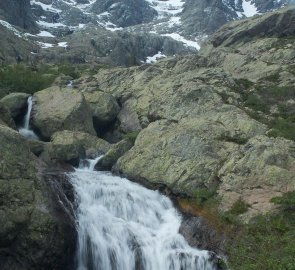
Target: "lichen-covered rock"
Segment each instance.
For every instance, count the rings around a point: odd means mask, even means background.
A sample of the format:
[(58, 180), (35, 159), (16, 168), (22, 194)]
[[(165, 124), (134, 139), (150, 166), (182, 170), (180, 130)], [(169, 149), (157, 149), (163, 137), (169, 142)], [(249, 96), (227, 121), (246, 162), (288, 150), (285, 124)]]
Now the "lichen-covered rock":
[(22, 114), (24, 114), (27, 106), (27, 100), (30, 95), (25, 93), (12, 93), (4, 97), (0, 100), (0, 103), (4, 104), (10, 111), (13, 118), (15, 118)]
[(55, 160), (59, 161), (68, 162), (76, 166), (79, 164), (79, 160), (86, 157), (86, 151), (92, 150), (94, 156), (98, 156), (107, 152), (110, 148), (110, 144), (103, 140), (92, 135), (86, 133), (75, 131), (77, 132), (71, 131), (66, 130), (54, 133), (51, 140), (51, 143), (47, 145), (46, 149), (47, 155), (49, 155), (50, 160)]
[(274, 205), (270, 203), (270, 199), (277, 196), (281, 196), (284, 192), (295, 191), (295, 145), (294, 141), (290, 141), (282, 138), (271, 138), (264, 136), (256, 136), (249, 140), (242, 148), (237, 151), (232, 153), (230, 158), (223, 164), (218, 173), (221, 183), (218, 192), (222, 199), (221, 209), (225, 210), (229, 210), (232, 205), (241, 198), (249, 207), (249, 211), (244, 214), (244, 218), (248, 218), (259, 213), (266, 213), (274, 209)]
[(133, 142), (129, 140), (125, 139), (112, 146), (110, 150), (96, 163), (95, 168), (97, 170), (111, 170), (112, 166), (116, 163), (118, 159), (122, 156), (133, 146)]
[(94, 91), (92, 92), (85, 92), (83, 93), (87, 103), (89, 106), (91, 110), (93, 116), (94, 124), (95, 128), (98, 130), (102, 127), (114, 121), (119, 112), (120, 108), (116, 100), (113, 96), (108, 93), (106, 93), (99, 91)]
[(234, 109), (226, 114), (216, 113), (205, 117), (185, 119), (177, 123), (164, 120), (157, 121), (151, 124), (145, 129), (139, 133), (133, 148), (118, 160), (117, 167), (120, 172), (134, 179), (145, 179), (154, 184), (162, 184), (166, 185), (177, 193), (190, 194), (192, 197), (198, 188), (204, 188), (215, 189), (219, 183), (217, 172), (233, 150), (240, 147), (240, 143), (245, 141), (256, 133), (261, 135), (266, 131), (265, 127), (256, 121), (252, 120), (242, 112)]
[[(67, 269), (71, 268), (70, 259), (75, 250), (75, 237), (74, 226), (62, 219), (58, 219), (55, 212), (58, 208), (57, 203), (51, 200), (52, 191), (45, 183), (38, 173), (38, 165), (25, 140), (19, 133), (5, 126), (0, 125), (0, 186), (1, 184), (0, 194), (0, 268), (5, 270), (12, 269), (20, 270), (39, 269)], [(58, 213), (62, 216), (62, 210)]]
[(68, 88), (50, 87), (50, 88), (40, 91), (34, 94), (34, 100), (35, 100), (33, 117), (32, 120), (32, 124), (40, 133), (43, 138), (48, 139), (57, 131), (65, 130), (80, 131), (86, 132), (95, 136), (95, 131), (93, 127), (91, 112), (82, 94), (77, 90)]

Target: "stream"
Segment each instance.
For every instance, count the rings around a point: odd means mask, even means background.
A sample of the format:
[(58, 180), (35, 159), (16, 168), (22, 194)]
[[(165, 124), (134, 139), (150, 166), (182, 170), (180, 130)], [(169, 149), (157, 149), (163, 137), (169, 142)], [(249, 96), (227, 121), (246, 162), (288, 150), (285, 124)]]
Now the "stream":
[(179, 231), (182, 218), (169, 198), (159, 193), (145, 188), (124, 178), (117, 177), (108, 172), (94, 171), (94, 166), (98, 159), (88, 160), (86, 165), (81, 165), (75, 172), (70, 174), (71, 181), (75, 189), (78, 206), (76, 213), (78, 224), (78, 248), (77, 252), (78, 270), (206, 270), (215, 269), (210, 260), (210, 252), (191, 248)]

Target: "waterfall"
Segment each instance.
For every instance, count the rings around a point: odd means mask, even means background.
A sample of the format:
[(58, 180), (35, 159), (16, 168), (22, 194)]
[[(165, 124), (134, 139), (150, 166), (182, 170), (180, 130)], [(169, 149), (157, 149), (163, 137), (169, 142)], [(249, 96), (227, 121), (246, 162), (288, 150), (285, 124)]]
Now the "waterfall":
[(210, 252), (190, 247), (184, 238), (178, 231), (181, 224), (181, 216), (174, 207), (170, 199), (156, 191), (149, 190), (124, 178), (113, 176), (108, 172), (101, 172), (93, 171), (94, 166), (98, 159), (86, 161), (75, 172), (70, 174), (71, 181), (75, 189), (78, 206), (76, 214), (78, 223), (78, 248), (77, 252), (78, 270), (211, 270), (215, 268), (210, 261)]
[(30, 96), (27, 101), (27, 111), (24, 118), (24, 122), (23, 126), (19, 129), (19, 133), (23, 136), (29, 139), (36, 140), (38, 140), (39, 139), (37, 135), (35, 134), (33, 130), (30, 129), (30, 120), (32, 108), (33, 103), (32, 98), (32, 96)]

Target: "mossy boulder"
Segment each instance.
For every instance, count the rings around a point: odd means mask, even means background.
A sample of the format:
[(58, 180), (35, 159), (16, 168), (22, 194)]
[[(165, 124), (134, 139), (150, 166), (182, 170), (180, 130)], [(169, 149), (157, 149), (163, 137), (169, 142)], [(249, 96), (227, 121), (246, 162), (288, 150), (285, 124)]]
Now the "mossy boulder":
[(12, 93), (4, 97), (0, 100), (0, 103), (4, 104), (10, 111), (13, 118), (15, 118), (25, 113), (27, 105), (27, 100), (30, 95), (26, 93)]
[(85, 133), (76, 131), (71, 131), (65, 130), (53, 134), (51, 141), (46, 147), (46, 152), (51, 160), (61, 161), (70, 163), (75, 166), (79, 165), (79, 160), (86, 157), (86, 152), (92, 152), (93, 155), (98, 156), (107, 152), (110, 148), (110, 144), (107, 142), (90, 134)]
[(120, 157), (124, 155), (133, 145), (133, 142), (130, 140), (126, 139), (121, 141), (116, 144), (112, 145), (111, 149), (96, 163), (95, 168), (97, 170), (110, 170)]
[(0, 125), (0, 186), (1, 184), (0, 194), (0, 269), (14, 269), (18, 270), (25, 269), (67, 269), (68, 258), (74, 255), (75, 247), (72, 241), (74, 241), (74, 231), (73, 226), (65, 221), (57, 218), (52, 207), (54, 203), (51, 199), (52, 190), (48, 187), (40, 176), (38, 163), (31, 152), (24, 138), (17, 132), (6, 126)]
[(91, 111), (87, 104), (83, 95), (77, 90), (70, 88), (50, 87), (34, 94), (34, 111), (32, 119), (32, 124), (39, 132), (43, 138), (48, 140), (57, 131), (65, 130), (80, 131), (86, 132), (95, 136), (95, 131), (93, 127)]

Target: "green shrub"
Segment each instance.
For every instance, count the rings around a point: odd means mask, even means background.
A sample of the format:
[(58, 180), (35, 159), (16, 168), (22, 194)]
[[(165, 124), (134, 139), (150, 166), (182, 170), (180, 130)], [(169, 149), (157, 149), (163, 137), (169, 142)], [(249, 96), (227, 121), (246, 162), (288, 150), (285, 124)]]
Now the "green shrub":
[(287, 192), (289, 193), (285, 193), (283, 196), (279, 197), (275, 197), (271, 199), (271, 202), (282, 205), (287, 208), (290, 209), (295, 209), (295, 192)]
[(245, 203), (242, 199), (239, 199), (239, 200), (235, 202), (229, 211), (229, 213), (235, 215), (239, 215), (244, 213), (247, 212), (249, 205)]
[[(53, 82), (57, 75), (48, 73), (48, 67), (43, 66), (40, 70), (35, 68), (24, 66), (26, 65), (18, 64), (16, 65), (8, 66), (0, 70), (0, 89), (4, 89), (8, 92), (23, 92), (27, 93), (32, 94), (37, 91), (41, 90), (50, 86)], [(47, 76), (43, 75), (47, 74)]]
[(58, 73), (60, 74), (64, 74), (64, 75), (72, 77), (74, 79), (76, 79), (80, 77), (80, 73), (77, 71), (76, 67), (73, 66), (69, 64), (65, 63), (58, 65)]
[(270, 122), (269, 126), (273, 129), (271, 130), (273, 131), (269, 132), (268, 136), (277, 137), (284, 137), (288, 139), (295, 140), (295, 123), (287, 120), (285, 119), (279, 118)]

